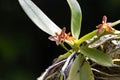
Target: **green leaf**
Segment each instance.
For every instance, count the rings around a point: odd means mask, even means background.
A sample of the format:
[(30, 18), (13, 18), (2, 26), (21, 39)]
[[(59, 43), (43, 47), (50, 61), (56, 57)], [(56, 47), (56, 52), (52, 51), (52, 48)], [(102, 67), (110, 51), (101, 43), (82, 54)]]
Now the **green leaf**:
[(91, 32), (80, 38), (80, 39), (75, 43), (79, 45), (85, 41), (90, 39), (96, 35), (97, 34), (97, 30), (95, 30)]
[(64, 80), (64, 76), (61, 74), (60, 76), (60, 80)]
[(55, 32), (60, 33), (61, 31), (61, 29), (48, 18), (35, 4), (30, 0), (19, 0), (19, 2), (21, 6), (30, 19), (42, 30), (47, 33), (51, 35), (55, 35)]
[(74, 61), (72, 65), (69, 73), (68, 80), (94, 80), (92, 72), (89, 64), (88, 63), (87, 61), (86, 63), (84, 56), (80, 54), (79, 54)]
[(111, 57), (102, 52), (92, 48), (84, 47), (80, 47), (80, 52), (94, 61), (99, 64), (105, 66), (115, 66), (115, 63), (114, 65), (111, 58), (109, 58)]
[(80, 80), (80, 67), (82, 64), (84, 60), (84, 57), (81, 56), (81, 54), (79, 54), (74, 61), (72, 65), (69, 73), (68, 80)]
[(74, 36), (77, 40), (79, 37), (81, 29), (82, 15), (81, 9), (78, 2), (76, 1), (78, 0), (67, 0), (68, 3), (70, 7), (71, 11), (71, 30), (72, 36)]
[(80, 79), (78, 80), (94, 80), (94, 76), (92, 72), (91, 68), (88, 62), (86, 60), (81, 67), (80, 70)]

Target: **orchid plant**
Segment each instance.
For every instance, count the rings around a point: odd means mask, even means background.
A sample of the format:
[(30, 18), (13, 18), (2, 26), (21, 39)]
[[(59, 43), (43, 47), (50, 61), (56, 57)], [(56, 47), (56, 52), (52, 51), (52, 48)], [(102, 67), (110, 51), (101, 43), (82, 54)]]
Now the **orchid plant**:
[[(103, 16), (102, 23), (95, 27), (98, 28), (80, 38), (81, 25), (82, 19), (82, 14), (81, 9), (77, 0), (67, 0), (68, 3), (71, 10), (71, 33), (66, 34), (66, 29), (64, 26), (63, 29), (61, 29), (44, 14), (41, 9), (40, 9), (30, 0), (19, 0), (19, 2), (21, 6), (30, 19), (42, 30), (51, 36), (48, 39), (52, 41), (55, 41), (57, 45), (61, 45), (66, 51), (67, 52), (62, 55), (61, 55), (56, 59), (52, 65), (47, 68), (45, 72), (37, 79), (40, 80), (94, 80), (98, 78), (98, 76), (96, 76), (96, 72), (100, 74), (108, 75), (105, 73), (97, 69), (96, 66), (109, 67), (119, 67), (119, 65), (114, 63), (115, 61), (119, 61), (119, 59), (120, 57), (116, 57), (113, 55), (117, 55), (117, 53), (120, 47), (120, 31), (113, 28), (113, 26), (114, 26), (120, 23), (120, 20), (113, 22), (107, 22), (107, 17), (105, 16)], [(72, 48), (70, 49), (69, 49), (64, 45), (67, 44)]]

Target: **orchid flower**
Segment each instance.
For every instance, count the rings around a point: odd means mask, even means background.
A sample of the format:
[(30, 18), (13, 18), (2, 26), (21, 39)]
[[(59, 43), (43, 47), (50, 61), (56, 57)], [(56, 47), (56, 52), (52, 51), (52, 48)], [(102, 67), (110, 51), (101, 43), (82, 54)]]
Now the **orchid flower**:
[(95, 27), (98, 28), (98, 33), (97, 34), (99, 35), (103, 33), (105, 31), (113, 33), (115, 32), (115, 29), (111, 27), (111, 23), (107, 23), (107, 18), (108, 17), (104, 16), (103, 15), (102, 24), (100, 24), (97, 26)]

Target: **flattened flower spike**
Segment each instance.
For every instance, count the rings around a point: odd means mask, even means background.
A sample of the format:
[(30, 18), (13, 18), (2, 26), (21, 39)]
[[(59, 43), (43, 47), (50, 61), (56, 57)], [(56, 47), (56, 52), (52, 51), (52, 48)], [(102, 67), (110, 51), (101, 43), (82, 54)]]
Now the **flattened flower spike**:
[(51, 36), (47, 39), (50, 39), (52, 41), (56, 41), (57, 46), (58, 45), (61, 44), (62, 41), (66, 41), (70, 42), (75, 40), (75, 37), (70, 36), (70, 33), (66, 34), (66, 32), (65, 34), (66, 28), (64, 27), (59, 35), (56, 31), (55, 36)]
[(104, 16), (103, 15), (102, 24), (100, 24), (97, 26), (95, 27), (98, 28), (97, 36), (98, 35), (99, 35), (103, 33), (104, 31), (108, 32), (113, 33), (116, 31), (114, 30), (116, 29), (112, 28), (111, 23), (107, 23), (107, 18), (108, 17)]

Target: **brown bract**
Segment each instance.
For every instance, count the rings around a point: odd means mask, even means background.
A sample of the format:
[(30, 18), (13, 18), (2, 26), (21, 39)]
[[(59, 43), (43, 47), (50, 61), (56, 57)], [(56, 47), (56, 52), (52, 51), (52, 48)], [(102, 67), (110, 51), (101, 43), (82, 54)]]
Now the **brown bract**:
[(115, 29), (111, 27), (111, 23), (107, 23), (107, 18), (108, 17), (104, 16), (103, 15), (102, 24), (100, 24), (97, 26), (95, 27), (98, 28), (97, 36), (98, 35), (99, 35), (103, 33), (105, 31), (112, 33), (116, 32), (115, 31)]
[(59, 35), (56, 31), (55, 36), (51, 36), (48, 38), (52, 41), (56, 41), (57, 46), (58, 45), (61, 44), (62, 41), (66, 41), (70, 42), (75, 40), (75, 37), (70, 36), (70, 33), (66, 34), (66, 32), (65, 34), (66, 28), (64, 27)]

